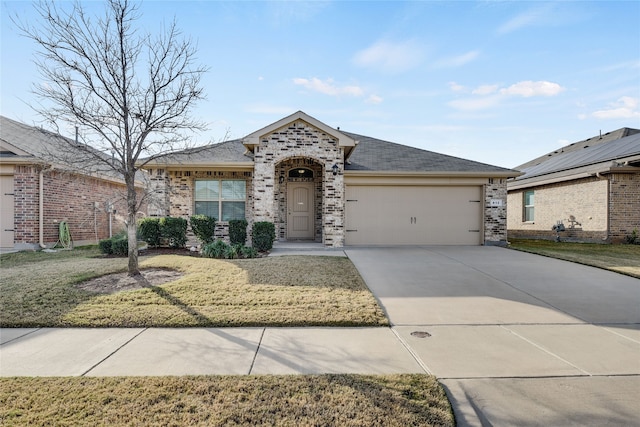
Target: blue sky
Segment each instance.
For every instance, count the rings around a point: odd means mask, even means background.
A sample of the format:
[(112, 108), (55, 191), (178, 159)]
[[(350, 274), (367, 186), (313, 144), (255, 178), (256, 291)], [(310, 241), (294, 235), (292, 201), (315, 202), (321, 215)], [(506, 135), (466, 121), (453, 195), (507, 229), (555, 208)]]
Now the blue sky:
[[(157, 32), (161, 25), (175, 17), (185, 36), (190, 36), (198, 43), (199, 61), (210, 68), (203, 81), (208, 99), (199, 103), (194, 114), (209, 123), (209, 131), (192, 136), (199, 143), (242, 137), (300, 109), (330, 126), (352, 132), (504, 167), (513, 167), (563, 145), (623, 127), (640, 127), (640, 1), (564, 2), (454, 1), (326, 1), (301, 2), (287, 1), (147, 1), (142, 4), (141, 28)], [(32, 125), (39, 119), (25, 103), (35, 101), (29, 89), (40, 81), (33, 63), (34, 43), (18, 35), (8, 16), (13, 13), (25, 19), (34, 19), (31, 2), (1, 2), (1, 45), (0, 114)], [(87, 3), (89, 8), (100, 10), (100, 2)]]

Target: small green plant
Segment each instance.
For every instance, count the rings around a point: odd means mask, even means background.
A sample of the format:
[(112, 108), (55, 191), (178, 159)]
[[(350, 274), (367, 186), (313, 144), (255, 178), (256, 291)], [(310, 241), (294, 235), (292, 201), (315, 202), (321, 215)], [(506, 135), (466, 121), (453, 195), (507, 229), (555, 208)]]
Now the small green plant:
[(625, 242), (629, 244), (640, 244), (640, 237), (638, 233), (638, 229), (636, 228), (635, 228), (630, 235), (626, 235), (625, 238)]
[(179, 217), (165, 217), (160, 219), (160, 230), (163, 238), (167, 239), (169, 246), (173, 248), (181, 248), (185, 246), (187, 240), (186, 236), (187, 226), (187, 220)]
[(103, 239), (105, 240), (100, 240), (98, 245), (101, 253), (106, 254), (112, 254), (112, 240), (110, 239)]
[(252, 247), (242, 246), (241, 251), (242, 257), (248, 259), (254, 258), (258, 257), (258, 251), (254, 248)]
[(205, 245), (202, 250), (202, 255), (209, 258), (215, 258), (219, 259), (224, 257), (229, 247), (229, 245), (219, 238), (218, 240)]
[(243, 219), (239, 220), (229, 220), (229, 238), (232, 245), (241, 244), (239, 245), (244, 245), (246, 241), (247, 237), (247, 228), (248, 224), (246, 220)]
[(151, 247), (156, 247), (160, 246), (161, 241), (160, 218), (148, 217), (146, 218), (142, 218), (138, 223), (138, 231), (140, 238), (144, 241)]
[(275, 238), (275, 225), (270, 222), (265, 221), (263, 222), (257, 222), (253, 224), (252, 231), (252, 237), (253, 247), (257, 250), (261, 252), (267, 251), (272, 249)]
[(229, 245), (224, 254), (224, 258), (229, 259), (237, 259), (241, 253), (241, 251), (238, 245)]
[(190, 217), (190, 224), (193, 232), (196, 237), (205, 245), (214, 241), (216, 218), (205, 215), (195, 215)]

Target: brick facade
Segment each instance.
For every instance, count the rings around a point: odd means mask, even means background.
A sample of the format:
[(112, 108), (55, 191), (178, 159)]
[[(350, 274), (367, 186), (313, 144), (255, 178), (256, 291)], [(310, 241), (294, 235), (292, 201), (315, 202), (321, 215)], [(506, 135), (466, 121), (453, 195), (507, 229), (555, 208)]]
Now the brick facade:
[[(320, 217), (321, 229), (316, 231), (316, 238), (328, 247), (340, 247), (344, 245), (344, 181), (342, 173), (344, 169), (343, 159), (344, 155), (335, 138), (308, 124), (302, 120), (296, 120), (290, 124), (261, 138), (259, 145), (254, 152), (254, 178), (253, 201), (255, 221), (268, 221), (276, 223), (281, 237), (286, 227), (286, 216), (282, 219), (282, 196), (286, 191), (286, 179), (283, 186), (279, 182), (279, 178), (285, 170), (297, 161), (307, 161), (314, 169), (316, 180), (316, 192), (320, 191), (321, 197), (316, 197), (316, 215)], [(331, 168), (335, 163), (341, 172), (334, 176)]]
[[(111, 216), (111, 229), (114, 234), (124, 229), (126, 217), (126, 189), (123, 185), (91, 177), (53, 170), (44, 170), (43, 175), (43, 242), (49, 246), (55, 244), (59, 237), (59, 223), (66, 220), (75, 245), (94, 244), (99, 240), (109, 237), (109, 205), (116, 211)], [(14, 173), (14, 246), (19, 249), (37, 248), (39, 241), (39, 215), (40, 197), (39, 168), (35, 166), (16, 166)]]
[[(508, 232), (510, 237), (523, 238), (556, 239), (556, 232), (551, 229), (559, 220), (565, 225), (565, 231), (558, 234), (561, 239), (590, 242), (620, 242), (636, 228), (640, 228), (640, 173), (625, 173), (596, 176), (535, 187), (510, 191), (508, 195), (509, 210), (508, 215)], [(523, 195), (525, 190), (534, 190), (535, 200), (534, 204), (535, 208), (534, 221), (525, 223), (523, 216)]]
[(496, 178), (492, 178), (484, 188), (484, 245), (492, 245), (505, 246), (507, 241), (507, 194), (506, 179)]

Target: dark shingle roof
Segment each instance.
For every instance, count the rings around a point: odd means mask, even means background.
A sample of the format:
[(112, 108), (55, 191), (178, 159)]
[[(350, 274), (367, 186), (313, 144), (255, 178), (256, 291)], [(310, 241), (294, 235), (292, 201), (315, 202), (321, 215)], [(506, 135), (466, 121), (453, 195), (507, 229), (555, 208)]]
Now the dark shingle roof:
[(195, 166), (216, 163), (244, 163), (253, 161), (253, 156), (249, 153), (247, 153), (247, 149), (243, 144), (241, 139), (236, 139), (219, 143), (202, 146), (167, 154), (150, 163), (157, 164), (169, 164), (174, 165), (178, 164), (193, 165)]
[(359, 142), (350, 159), (350, 164), (345, 166), (345, 171), (389, 171), (412, 172), (457, 172), (506, 173), (515, 171), (508, 169), (438, 153), (352, 133), (341, 131)]
[(570, 153), (605, 143), (636, 134), (640, 133), (640, 129), (626, 128), (627, 127), (605, 133), (605, 134), (593, 137), (580, 141), (572, 143), (554, 151), (540, 156), (516, 167), (514, 169), (519, 170), (523, 170), (542, 163), (552, 158), (565, 153)]
[[(616, 139), (609, 138), (605, 140), (597, 139), (590, 142), (587, 140), (567, 146), (571, 148), (547, 157), (544, 161), (536, 163), (529, 162), (522, 166), (518, 167), (524, 174), (515, 180), (519, 181), (544, 175), (567, 171), (592, 165), (605, 164), (609, 165), (613, 161), (617, 161), (635, 156), (640, 156), (640, 133), (633, 133), (629, 136), (623, 137)], [(623, 133), (621, 128), (616, 134), (618, 135)], [(627, 131), (632, 129), (625, 128)]]

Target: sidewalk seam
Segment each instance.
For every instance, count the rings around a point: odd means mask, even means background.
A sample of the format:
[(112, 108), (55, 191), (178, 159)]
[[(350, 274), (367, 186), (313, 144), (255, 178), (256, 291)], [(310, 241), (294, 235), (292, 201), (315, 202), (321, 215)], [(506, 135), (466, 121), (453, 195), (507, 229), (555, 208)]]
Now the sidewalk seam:
[(500, 327), (515, 335), (521, 339), (548, 354), (567, 364), (589, 376), (593, 376), (594, 375), (584, 369), (583, 369), (571, 362), (548, 350), (540, 345), (528, 339), (515, 331), (504, 326), (500, 325)]
[(105, 357), (92, 366), (87, 370), (81, 374), (80, 375), (81, 377), (86, 375), (91, 371), (108, 359), (113, 355), (119, 351), (121, 349), (127, 345), (144, 332), (148, 330), (150, 328), (145, 328), (140, 331), (140, 332), (136, 334), (113, 351)]
[(260, 349), (261, 345), (266, 329), (266, 326), (265, 328), (262, 328), (262, 332), (257, 346), (247, 375), (251, 375), (258, 353)]
[(397, 332), (393, 327), (390, 327), (391, 331), (402, 345), (410, 354), (418, 364), (426, 373), (430, 375), (434, 375), (433, 373), (421, 359), (417, 354), (405, 341)]

